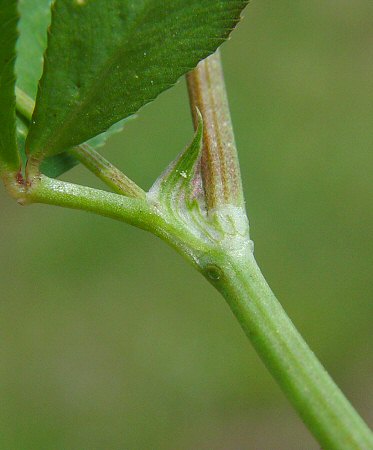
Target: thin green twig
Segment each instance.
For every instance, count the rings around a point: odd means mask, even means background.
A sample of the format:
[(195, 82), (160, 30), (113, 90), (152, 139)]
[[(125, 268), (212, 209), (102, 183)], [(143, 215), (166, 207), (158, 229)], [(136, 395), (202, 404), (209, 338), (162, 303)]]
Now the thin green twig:
[(68, 151), (72, 155), (79, 161), (89, 170), (105, 183), (109, 187), (115, 192), (119, 194), (134, 198), (144, 198), (146, 195), (145, 191), (139, 187), (136, 183), (127, 177), (127, 176), (95, 150), (88, 144), (82, 144), (76, 147), (75, 147)]

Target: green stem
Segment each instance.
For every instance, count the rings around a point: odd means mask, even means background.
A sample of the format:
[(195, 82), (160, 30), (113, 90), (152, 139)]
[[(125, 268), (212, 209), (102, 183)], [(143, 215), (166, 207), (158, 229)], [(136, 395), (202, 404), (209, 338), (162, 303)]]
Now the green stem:
[[(207, 268), (200, 267), (202, 271), (224, 296), (259, 355), (309, 428), (325, 449), (346, 450), (364, 450), (373, 449), (373, 436), (370, 430), (338, 388), (299, 334), (265, 281), (250, 251), (243, 250), (250, 249), (249, 237), (242, 232), (235, 235), (239, 238), (235, 245), (233, 234), (227, 235), (224, 246), (219, 241), (212, 252)], [(203, 61), (188, 76), (188, 85), (192, 112), (195, 119), (196, 107), (201, 111), (204, 121), (204, 142), (202, 158), (202, 172), (208, 210), (218, 209), (223, 220), (219, 223), (223, 227), (230, 223), (234, 224), (237, 231), (242, 230), (240, 218), (244, 214), (240, 172), (234, 140), (219, 53), (216, 53)], [(215, 252), (220, 245), (221, 251)], [(232, 205), (241, 209), (232, 209)]]
[(217, 246), (207, 245), (184, 227), (172, 222), (159, 211), (159, 205), (153, 205), (147, 200), (129, 198), (119, 195), (43, 177), (35, 185), (31, 187), (27, 195), (32, 202), (44, 203), (88, 211), (128, 223), (152, 232), (167, 242), (192, 263), (222, 294), (261, 358), (309, 428), (325, 450), (366, 450), (373, 449), (373, 434), (336, 385), (304, 341), (273, 294), (260, 271), (251, 252), (249, 242), (238, 247), (233, 251)]
[(200, 255), (208, 252), (207, 246), (182, 226), (162, 211), (163, 205), (154, 202), (148, 198), (131, 198), (116, 194), (51, 178), (42, 175), (34, 179), (33, 184), (26, 189), (19, 189), (14, 195), (21, 204), (41, 203), (89, 212), (123, 222), (151, 232), (166, 242), (188, 260), (195, 268), (199, 269), (198, 262)]
[[(186, 219), (189, 215), (187, 210), (181, 211), (182, 220), (176, 221), (164, 211), (164, 205), (149, 198), (131, 198), (43, 177), (35, 177), (31, 186), (19, 186), (19, 201), (44, 203), (88, 211), (128, 223), (149, 231), (162, 238), (188, 259), (222, 293), (259, 355), (309, 428), (325, 450), (373, 450), (373, 434), (330, 377), (299, 334), (268, 286), (253, 257), (245, 220), (242, 221), (243, 205), (238, 164), (235, 151), (231, 144), (233, 135), (229, 130), (229, 114), (225, 100), (220, 68), (216, 64), (220, 62), (212, 57), (212, 69), (207, 61), (196, 70), (203, 70), (193, 79), (199, 82), (192, 88), (207, 127), (204, 151), (204, 179), (209, 209), (219, 209), (215, 242), (209, 241), (200, 229), (194, 231)], [(211, 215), (204, 218), (206, 227), (213, 227), (216, 219)], [(214, 90), (215, 81), (219, 87), (219, 93), (215, 95)], [(217, 108), (224, 113), (217, 115), (213, 108)], [(207, 96), (201, 95), (206, 88), (209, 92)], [(223, 136), (229, 136), (225, 142)]]
[(229, 265), (225, 254), (222, 260), (222, 273), (218, 280), (212, 281), (216, 288), (223, 294), (237, 319), (263, 361), (286, 395), (316, 438), (325, 450), (364, 450), (373, 449), (373, 434), (339, 389), (300, 335), (267, 284), (252, 254), (244, 258), (238, 257), (231, 258)]
[(38, 179), (35, 179), (24, 195), (23, 203), (42, 203), (90, 212), (106, 217), (122, 221), (146, 230), (152, 230), (156, 228), (159, 220), (157, 216), (147, 201), (143, 199), (125, 197), (125, 196), (58, 180), (39, 175)]

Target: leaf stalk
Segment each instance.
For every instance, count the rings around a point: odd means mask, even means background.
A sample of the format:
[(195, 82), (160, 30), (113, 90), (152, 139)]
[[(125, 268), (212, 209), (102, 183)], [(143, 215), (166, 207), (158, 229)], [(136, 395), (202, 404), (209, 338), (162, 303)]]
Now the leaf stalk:
[(145, 198), (146, 194), (144, 190), (139, 187), (136, 183), (129, 178), (115, 166), (95, 150), (88, 144), (82, 144), (76, 147), (75, 147), (67, 152), (73, 156), (102, 181), (116, 193), (133, 198)]

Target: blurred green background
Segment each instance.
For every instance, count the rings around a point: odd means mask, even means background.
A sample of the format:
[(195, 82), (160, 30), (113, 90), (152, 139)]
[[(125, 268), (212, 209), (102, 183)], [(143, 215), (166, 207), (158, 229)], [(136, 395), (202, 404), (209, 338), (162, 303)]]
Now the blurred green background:
[[(38, 205), (20, 208), (1, 189), (0, 294), (0, 450), (220, 450), (319, 449), (262, 365), (221, 297), (175, 253), (155, 238), (131, 227), (89, 214)], [(373, 149), (373, 5), (371, 0), (256, 0), (247, 8), (244, 21), (223, 49), (226, 79), (239, 151), (256, 256), (269, 282), (300, 331), (365, 419), (373, 426), (373, 279)], [(112, 138), (104, 154), (146, 188), (191, 138), (192, 129), (185, 85), (183, 81), (140, 112), (138, 119), (129, 123), (122, 134)], [(83, 168), (75, 168), (64, 179), (100, 186)]]

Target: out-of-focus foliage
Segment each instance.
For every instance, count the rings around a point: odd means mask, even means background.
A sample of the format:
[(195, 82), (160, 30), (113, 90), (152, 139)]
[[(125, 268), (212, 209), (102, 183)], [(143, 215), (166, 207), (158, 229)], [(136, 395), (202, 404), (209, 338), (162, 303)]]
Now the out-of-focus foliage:
[[(134, 449), (231, 450), (247, 448), (258, 450), (319, 449), (265, 370), (220, 296), (174, 252), (152, 236), (119, 223), (82, 213), (45, 206), (19, 207), (1, 191), (0, 357), (0, 448), (8, 450), (111, 450)], [(373, 9), (370, 1), (296, 0), (271, 1), (255, 1), (246, 11), (245, 21), (223, 50), (227, 81), (257, 259), (280, 300), (304, 336), (365, 419), (373, 425), (372, 269), (373, 265), (373, 161), (371, 124), (373, 113)], [(138, 119), (128, 124), (123, 134), (113, 137), (105, 154), (143, 186), (147, 188), (190, 138), (191, 123), (184, 83), (180, 84), (142, 111)], [(65, 179), (81, 180), (85, 169), (76, 168)], [(87, 184), (96, 181), (87, 174)]]

